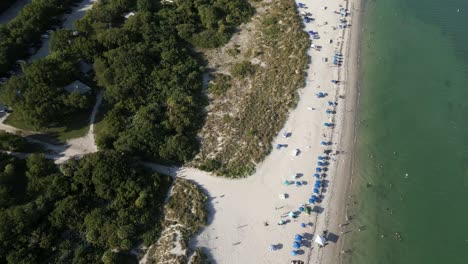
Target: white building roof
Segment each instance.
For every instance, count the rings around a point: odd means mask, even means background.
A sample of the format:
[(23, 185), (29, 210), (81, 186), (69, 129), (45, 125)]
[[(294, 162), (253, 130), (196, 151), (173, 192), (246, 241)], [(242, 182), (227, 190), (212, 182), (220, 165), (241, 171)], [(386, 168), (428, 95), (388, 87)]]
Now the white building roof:
[(77, 91), (81, 94), (84, 94), (92, 90), (91, 89), (91, 88), (83, 83), (77, 80), (72, 83), (64, 88), (67, 92), (71, 93), (75, 91)]
[(126, 19), (130, 18), (130, 17), (135, 15), (136, 13), (132, 11), (133, 12), (130, 12), (124, 15), (124, 16)]

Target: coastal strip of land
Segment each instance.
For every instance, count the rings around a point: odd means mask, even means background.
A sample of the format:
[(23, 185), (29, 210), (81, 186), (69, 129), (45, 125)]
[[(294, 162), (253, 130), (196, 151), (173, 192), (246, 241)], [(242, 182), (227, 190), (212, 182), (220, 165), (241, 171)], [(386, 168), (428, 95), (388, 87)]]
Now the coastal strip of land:
[[(301, 2), (305, 7), (298, 9), (303, 15), (310, 13), (313, 21), (305, 24), (305, 31), (318, 32), (320, 37), (313, 40), (315, 47), (320, 46), (320, 50), (312, 48), (307, 52), (311, 59), (307, 72), (307, 80), (304, 88), (299, 90), (299, 100), (297, 106), (290, 114), (282, 130), (273, 141), (273, 145), (281, 144), (287, 146), (280, 149), (274, 149), (266, 159), (258, 165), (255, 174), (245, 179), (237, 180), (222, 178), (191, 168), (170, 168), (152, 165), (154, 169), (196, 182), (208, 194), (209, 214), (208, 225), (192, 242), (192, 248), (201, 247), (214, 263), (288, 263), (292, 260), (301, 260), (307, 263), (340, 263), (350, 251), (343, 244), (346, 235), (357, 230), (347, 230), (348, 224), (352, 217), (346, 214), (347, 188), (351, 179), (351, 156), (354, 137), (354, 124), (358, 94), (359, 34), (359, 2), (339, 1), (317, 1), (306, 0)], [(325, 184), (321, 191), (321, 203), (309, 205), (308, 201), (312, 194), (317, 157), (324, 155), (324, 150), (329, 153), (330, 162), (325, 177), (320, 178)], [(325, 247), (319, 247), (314, 241), (317, 235), (322, 235), (326, 231), (327, 241)], [(293, 175), (300, 175), (301, 186), (286, 186), (283, 182), (293, 180)], [(294, 238), (297, 233), (303, 235), (300, 249), (293, 248)], [(346, 17), (346, 29), (339, 29), (339, 20), (343, 12), (350, 13)], [(340, 66), (332, 63), (334, 54), (341, 54)], [(310, 215), (298, 210), (302, 206), (313, 208)], [(326, 94), (325, 98), (319, 98), (315, 95), (321, 92)], [(324, 123), (333, 123), (334, 127), (324, 127)], [(273, 251), (268, 250), (273, 244), (277, 250)], [(290, 132), (289, 137), (283, 137), (284, 132)], [(296, 213), (294, 218), (288, 217), (291, 212)], [(327, 146), (322, 146), (321, 141), (328, 142)], [(286, 223), (281, 225), (276, 224), (281, 220)], [(334, 79), (339, 83), (330, 83)], [(326, 113), (330, 109), (334, 114)], [(293, 250), (297, 256), (291, 256)]]

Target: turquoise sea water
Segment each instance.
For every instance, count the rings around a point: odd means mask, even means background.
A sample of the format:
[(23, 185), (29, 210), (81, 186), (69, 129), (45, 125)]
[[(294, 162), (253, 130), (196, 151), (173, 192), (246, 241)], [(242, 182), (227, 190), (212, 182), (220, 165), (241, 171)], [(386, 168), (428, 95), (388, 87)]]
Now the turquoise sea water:
[(417, 264), (468, 263), (468, 0), (368, 0), (365, 6), (366, 12), (363, 19), (362, 52), (362, 80), (358, 119), (357, 142), (354, 153), (352, 195), (347, 213), (354, 218), (349, 227), (352, 231), (346, 234), (344, 250), (351, 250), (343, 258), (343, 263), (369, 264), (406, 263)]

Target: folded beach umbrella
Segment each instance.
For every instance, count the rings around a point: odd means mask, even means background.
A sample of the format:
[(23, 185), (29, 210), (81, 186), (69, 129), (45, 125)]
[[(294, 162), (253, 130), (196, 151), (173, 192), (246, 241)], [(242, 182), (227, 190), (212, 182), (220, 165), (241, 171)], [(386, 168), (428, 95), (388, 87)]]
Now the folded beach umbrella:
[(316, 172), (321, 172), (322, 171), (321, 168), (317, 167), (316, 170)]
[(296, 242), (293, 243), (293, 248), (298, 249), (300, 248), (300, 243), (296, 241)]
[(321, 236), (317, 235), (315, 241), (316, 243), (322, 246), (324, 246), (325, 242), (325, 239)]
[[(319, 189), (318, 188), (314, 188), (313, 192), (317, 194), (319, 193)], [(316, 201), (317, 200), (310, 199), (314, 201), (312, 203)]]
[(297, 252), (294, 250), (292, 251), (291, 252), (292, 257), (293, 256), (297, 256)]
[(302, 241), (303, 237), (301, 235), (297, 234), (296, 233), (294, 240), (300, 242)]

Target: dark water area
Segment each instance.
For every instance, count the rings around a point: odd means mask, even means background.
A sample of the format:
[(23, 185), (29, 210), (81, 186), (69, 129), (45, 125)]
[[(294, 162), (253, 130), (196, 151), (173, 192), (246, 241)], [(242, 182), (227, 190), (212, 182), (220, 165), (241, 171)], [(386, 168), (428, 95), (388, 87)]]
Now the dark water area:
[(401, 263), (468, 263), (468, 8), (468, 0), (368, 0), (365, 7), (366, 12), (363, 18), (362, 51), (362, 79), (358, 118), (359, 122), (353, 164), (353, 182), (348, 215), (354, 216), (346, 239), (345, 248), (351, 253), (342, 258), (344, 263), (374, 264)]

